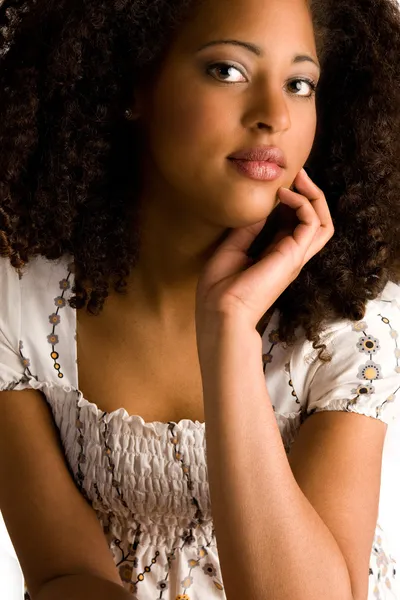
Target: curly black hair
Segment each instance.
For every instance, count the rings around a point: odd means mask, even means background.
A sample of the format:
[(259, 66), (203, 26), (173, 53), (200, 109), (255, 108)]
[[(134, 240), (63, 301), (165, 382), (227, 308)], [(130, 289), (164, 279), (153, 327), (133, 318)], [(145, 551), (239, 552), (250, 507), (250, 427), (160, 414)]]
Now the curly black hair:
[[(0, 255), (8, 257), (17, 270), (37, 254), (53, 260), (70, 253), (74, 258), (76, 273), (72, 306), (99, 313), (112, 285), (116, 291), (124, 291), (127, 276), (137, 260), (139, 232), (133, 231), (140, 172), (132, 172), (133, 156), (140, 155), (140, 140), (123, 116), (132, 99), (135, 85), (155, 72), (175, 32), (199, 0), (29, 0), (0, 0)], [(291, 344), (300, 325), (315, 348), (325, 348), (319, 337), (325, 322), (335, 319), (362, 320), (368, 300), (376, 298), (389, 280), (400, 281), (400, 11), (396, 0), (309, 0), (322, 72), (316, 98), (318, 121), (316, 139), (306, 167), (313, 180), (325, 193), (334, 222), (335, 236), (305, 267), (272, 307), (280, 310), (279, 338)], [(273, 216), (264, 229), (273, 226)]]

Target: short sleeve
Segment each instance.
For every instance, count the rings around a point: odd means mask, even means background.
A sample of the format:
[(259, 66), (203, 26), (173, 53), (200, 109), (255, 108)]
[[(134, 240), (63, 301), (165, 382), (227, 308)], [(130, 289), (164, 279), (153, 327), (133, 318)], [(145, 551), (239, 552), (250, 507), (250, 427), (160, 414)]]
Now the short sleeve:
[[(355, 323), (350, 322), (339, 328), (329, 339), (327, 348), (332, 360), (326, 363), (321, 361), (309, 385), (307, 401), (307, 415), (316, 412), (337, 410), (358, 413), (381, 420), (387, 424), (400, 418), (400, 314), (398, 298), (370, 302), (363, 320)], [(392, 285), (391, 289), (400, 289)]]
[(18, 389), (22, 389), (29, 386), (25, 385), (24, 367), (19, 350), (20, 336), (21, 310), (21, 301), (20, 294), (19, 275), (11, 265), (8, 258), (0, 257), (0, 391)]

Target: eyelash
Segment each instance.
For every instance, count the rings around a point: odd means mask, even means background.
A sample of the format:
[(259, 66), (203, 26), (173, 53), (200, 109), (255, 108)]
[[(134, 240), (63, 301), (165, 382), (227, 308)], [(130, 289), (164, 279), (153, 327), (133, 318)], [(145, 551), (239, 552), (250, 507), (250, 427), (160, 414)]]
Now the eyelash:
[[(309, 85), (311, 89), (311, 93), (307, 96), (302, 96), (298, 94), (293, 94), (301, 98), (310, 99), (315, 95), (317, 86), (316, 82), (311, 79), (305, 78), (298, 78), (290, 81), (289, 84), (298, 81), (305, 82)], [(244, 73), (239, 69), (239, 67), (231, 63), (220, 62), (218, 63), (213, 63), (207, 67), (207, 74), (216, 79), (212, 74), (211, 76), (211, 71), (217, 67), (233, 68), (240, 72), (244, 78), (245, 77)], [(240, 83), (238, 82), (231, 82), (218, 80), (222, 83), (225, 83), (231, 85), (235, 83)]]

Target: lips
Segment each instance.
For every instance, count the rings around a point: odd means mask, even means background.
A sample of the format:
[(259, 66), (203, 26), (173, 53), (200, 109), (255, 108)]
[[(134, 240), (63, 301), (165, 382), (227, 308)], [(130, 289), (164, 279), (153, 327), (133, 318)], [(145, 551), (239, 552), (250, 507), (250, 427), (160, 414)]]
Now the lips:
[(278, 147), (270, 146), (258, 146), (240, 150), (227, 158), (234, 160), (247, 161), (251, 161), (259, 163), (266, 162), (274, 163), (282, 168), (286, 168), (286, 160), (283, 152)]
[(228, 157), (230, 163), (234, 166), (236, 171), (250, 179), (264, 181), (274, 181), (282, 176), (282, 169), (286, 167), (286, 160), (282, 151), (278, 147), (264, 145), (241, 150)]

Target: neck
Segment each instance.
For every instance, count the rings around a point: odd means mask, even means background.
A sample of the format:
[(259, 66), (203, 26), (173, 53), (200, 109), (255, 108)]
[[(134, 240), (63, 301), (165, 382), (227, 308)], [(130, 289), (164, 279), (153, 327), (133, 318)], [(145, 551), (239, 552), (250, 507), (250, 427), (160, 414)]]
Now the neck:
[(138, 259), (130, 275), (128, 294), (133, 297), (136, 308), (161, 325), (174, 321), (180, 328), (194, 320), (196, 287), (201, 271), (220, 243), (227, 230), (207, 222), (201, 221), (198, 216), (183, 211), (180, 207), (174, 208), (170, 201), (156, 202), (146, 199), (142, 206), (139, 229), (140, 235)]

